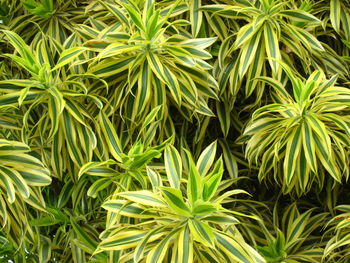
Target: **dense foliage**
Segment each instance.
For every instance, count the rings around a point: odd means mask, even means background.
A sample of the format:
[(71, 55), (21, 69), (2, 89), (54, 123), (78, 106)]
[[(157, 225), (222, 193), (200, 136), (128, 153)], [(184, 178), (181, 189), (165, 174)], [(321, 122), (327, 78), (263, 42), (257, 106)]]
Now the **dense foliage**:
[(344, 0), (100, 0), (0, 0), (0, 262), (112, 262), (247, 263), (350, 262), (350, 197), (349, 193), (350, 129), (350, 0)]

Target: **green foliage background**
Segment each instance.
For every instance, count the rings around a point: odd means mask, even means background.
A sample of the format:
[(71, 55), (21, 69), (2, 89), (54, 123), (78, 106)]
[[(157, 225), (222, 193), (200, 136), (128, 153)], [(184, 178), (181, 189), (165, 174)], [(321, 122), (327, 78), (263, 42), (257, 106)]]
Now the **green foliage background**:
[(350, 107), (350, 2), (346, 0), (121, 0), (0, 0), (0, 262), (181, 262), (241, 262), (245, 263), (350, 262), (350, 205), (349, 201)]

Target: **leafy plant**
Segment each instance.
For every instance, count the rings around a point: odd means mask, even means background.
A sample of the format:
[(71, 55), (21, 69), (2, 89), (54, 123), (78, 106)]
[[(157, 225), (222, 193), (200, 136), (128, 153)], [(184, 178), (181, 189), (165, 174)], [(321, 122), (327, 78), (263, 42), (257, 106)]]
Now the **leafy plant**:
[(75, 0), (64, 1), (60, 0), (19, 0), (11, 1), (3, 0), (4, 6), (9, 12), (6, 13), (5, 25), (6, 25), (5, 29), (13, 31), (19, 34), (26, 41), (32, 41), (36, 46), (41, 38), (41, 32), (45, 32), (48, 36), (62, 44), (74, 31), (75, 23), (81, 23), (85, 20), (84, 8), (89, 1), (81, 1), (79, 2)]
[[(136, 190), (141, 186), (145, 190), (148, 186), (149, 182), (147, 175), (146, 165), (151, 165), (151, 163), (155, 158), (159, 158), (165, 147), (173, 138), (166, 140), (163, 144), (152, 147), (146, 147), (139, 139), (125, 154), (123, 151), (120, 140), (115, 131), (110, 121), (102, 114), (101, 121), (103, 132), (106, 137), (107, 143), (111, 153), (115, 160), (111, 159), (100, 162), (89, 162), (82, 166), (79, 172), (78, 176), (81, 181), (84, 175), (102, 177), (94, 181), (87, 193), (89, 196), (96, 197), (98, 192), (108, 187), (109, 188), (116, 193), (120, 191), (131, 190)], [(116, 187), (115, 189), (111, 188), (111, 183), (115, 183)]]
[(34, 240), (34, 232), (31, 228), (28, 221), (28, 216), (30, 219), (30, 207), (42, 211), (45, 209), (45, 203), (39, 187), (47, 186), (51, 183), (51, 179), (49, 169), (45, 168), (42, 162), (30, 154), (30, 148), (25, 144), (20, 142), (0, 139), (0, 223), (2, 226), (0, 233), (0, 251), (6, 251), (0, 255), (6, 259), (8, 255), (15, 254), (16, 250), (20, 247), (23, 242), (26, 246)]
[[(98, 250), (121, 250), (125, 251), (119, 262), (125, 262), (133, 258), (135, 263), (145, 258), (147, 262), (162, 262), (166, 261), (175, 262), (221, 262), (227, 260), (238, 262), (264, 262), (257, 252), (245, 242), (235, 228), (235, 224), (240, 223), (235, 216), (250, 216), (234, 211), (228, 210), (221, 205), (225, 198), (233, 194), (246, 193), (241, 190), (230, 190), (221, 195), (219, 193), (224, 189), (221, 181), (223, 170), (223, 165), (221, 157), (214, 163), (216, 148), (216, 143), (212, 143), (203, 152), (195, 165), (190, 153), (186, 152), (189, 164), (189, 170), (185, 179), (182, 170), (182, 160), (176, 149), (172, 146), (167, 147), (165, 153), (165, 164), (167, 180), (164, 184), (160, 174), (149, 168), (147, 170), (149, 178), (152, 183), (152, 190), (146, 190), (123, 192), (117, 194), (116, 198), (106, 201), (102, 206), (112, 214), (110, 218), (116, 220), (107, 222), (108, 228), (102, 236), (102, 240)], [(125, 217), (136, 219), (133, 224), (123, 223)], [(181, 190), (187, 189), (185, 197)], [(118, 215), (119, 220), (112, 216), (114, 214)]]
[(51, 17), (54, 13), (55, 12), (52, 0), (43, 0), (38, 2), (34, 0), (24, 0), (23, 3), (24, 7), (31, 13), (35, 15), (47, 18)]
[[(312, 30), (319, 25), (321, 21), (310, 13), (312, 5), (305, 2), (298, 8), (294, 1), (282, 1), (278, 0), (270, 1), (261, 0), (257, 1), (232, 1), (232, 5), (226, 3), (224, 4), (205, 5), (201, 9), (211, 13), (210, 19), (212, 19), (211, 26), (215, 27), (214, 31), (219, 30), (226, 33), (220, 36), (223, 42), (219, 55), (219, 65), (225, 72), (221, 77), (223, 82), (229, 75), (230, 81), (230, 91), (234, 97), (241, 86), (245, 86), (245, 95), (249, 97), (259, 85), (257, 92), (259, 100), (261, 96), (263, 88), (255, 78), (260, 76), (271, 75), (276, 79), (280, 79), (281, 67), (277, 61), (282, 59), (292, 67), (301, 68), (307, 73), (311, 73), (312, 68), (324, 67), (328, 72), (348, 74), (343, 68), (341, 60), (333, 61), (334, 65), (325, 66), (326, 62), (323, 57), (328, 56), (327, 51), (322, 43), (312, 34)], [(290, 59), (293, 55), (299, 59)], [(246, 75), (245, 85), (242, 79)], [(218, 20), (218, 16), (225, 20)], [(265, 62), (268, 61), (269, 68)], [(224, 21), (227, 21), (228, 27)]]
[(289, 68), (285, 67), (285, 71), (291, 81), (293, 96), (288, 93), (283, 84), (271, 78), (265, 77), (259, 78), (274, 88), (273, 103), (262, 107), (254, 112), (251, 120), (245, 129), (242, 139), (247, 142), (246, 155), (250, 162), (261, 162), (259, 169), (259, 179), (261, 180), (273, 174), (274, 180), (280, 184), (284, 193), (288, 193), (294, 190), (299, 195), (309, 191), (314, 181), (321, 189), (325, 180), (325, 175), (329, 174), (335, 181), (340, 183), (344, 175), (347, 180), (349, 172), (347, 168), (348, 155), (349, 120), (347, 115), (348, 109), (349, 92), (347, 88), (334, 86), (337, 77), (326, 80), (323, 71), (316, 71), (305, 81), (293, 75)]
[(348, 262), (348, 253), (350, 248), (349, 243), (350, 227), (349, 229), (350, 219), (350, 209), (349, 205), (341, 205), (336, 207), (336, 210), (340, 211), (341, 213), (334, 217), (329, 223), (331, 226), (328, 231), (328, 232), (332, 234), (333, 236), (328, 242), (324, 252), (324, 262)]
[[(320, 247), (325, 244), (322, 240), (321, 230), (324, 224), (328, 214), (326, 213), (321, 213), (315, 214), (314, 209), (309, 209), (302, 213), (299, 210), (296, 204), (294, 203), (285, 208), (280, 211), (274, 206), (272, 217), (259, 221), (265, 223), (257, 225), (255, 224), (250, 224), (251, 229), (251, 233), (253, 233), (254, 241), (258, 244), (257, 248), (261, 255), (269, 262), (274, 263), (283, 262), (287, 263), (291, 262), (320, 262), (323, 255), (323, 249)], [(261, 215), (264, 217), (270, 214), (269, 213)], [(284, 216), (278, 216), (282, 214)]]
[(114, 263), (119, 262), (290, 262), (348, 262), (349, 246), (348, 219), (349, 165), (350, 1), (284, 0), (105, 0), (0, 0), (0, 261), (29, 263), (64, 262)]
[[(119, 21), (100, 30), (83, 26), (81, 31), (84, 36), (93, 35), (87, 38), (85, 45), (99, 52), (88, 71), (99, 77), (107, 77), (111, 85), (116, 84), (115, 94), (113, 101), (116, 106), (122, 108), (123, 115), (132, 122), (142, 122), (151, 109), (159, 105), (164, 105), (159, 113), (159, 119), (165, 118), (169, 115), (167, 106), (169, 102), (178, 107), (185, 117), (193, 115), (195, 111), (203, 115), (214, 116), (207, 104), (208, 98), (218, 99), (216, 94), (218, 87), (216, 82), (209, 72), (213, 67), (205, 61), (213, 57), (206, 49), (213, 44), (216, 38), (194, 38), (183, 31), (180, 27), (188, 25), (187, 21), (179, 19), (172, 21), (168, 20), (178, 3), (173, 4), (168, 10), (162, 10), (155, 8), (155, 4), (144, 3), (143, 10), (139, 10), (132, 2), (114, 5), (107, 3), (103, 4)], [(120, 78), (108, 78), (119, 74)], [(125, 98), (119, 95), (124, 94)]]
[[(15, 48), (19, 55), (9, 54), (6, 55), (24, 68), (31, 76), (29, 80), (21, 79), (4, 80), (0, 82), (0, 90), (6, 94), (1, 95), (0, 101), (0, 105), (7, 108), (18, 107), (22, 108), (26, 112), (23, 116), (23, 130), (27, 131), (26, 136), (22, 138), (27, 141), (29, 137), (33, 136), (39, 138), (42, 144), (53, 143), (52, 159), (51, 164), (56, 176), (62, 178), (62, 173), (64, 169), (61, 154), (63, 141), (63, 137), (67, 145), (65, 149), (74, 163), (81, 166), (92, 158), (92, 151), (96, 146), (96, 138), (87, 119), (92, 119), (91, 114), (87, 109), (90, 103), (94, 104), (98, 108), (102, 108), (102, 102), (97, 96), (90, 94), (84, 82), (85, 76), (67, 68), (65, 66), (79, 56), (86, 49), (78, 47), (72, 47), (63, 51), (61, 46), (56, 46), (56, 52), (59, 52), (59, 57), (56, 62), (48, 44), (44, 39), (40, 41), (34, 53), (16, 33), (9, 31), (4, 31), (9, 41)], [(85, 147), (77, 146), (73, 141), (77, 140), (77, 136), (84, 141)], [(70, 38), (65, 45), (66, 48), (71, 45)], [(35, 115), (31, 112), (41, 112), (41, 114)], [(66, 77), (67, 72), (71, 73), (70, 77)], [(84, 158), (81, 152), (84, 152)]]

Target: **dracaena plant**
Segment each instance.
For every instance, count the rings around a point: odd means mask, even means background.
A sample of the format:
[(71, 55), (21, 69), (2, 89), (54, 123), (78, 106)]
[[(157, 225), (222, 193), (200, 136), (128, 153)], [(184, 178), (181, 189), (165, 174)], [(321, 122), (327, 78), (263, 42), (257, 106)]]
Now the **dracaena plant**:
[[(319, 28), (319, 30), (315, 33), (323, 38), (327, 45), (331, 47), (337, 53), (334, 53), (330, 56), (325, 57), (324, 64), (328, 67), (333, 67), (330, 65), (336, 66), (335, 60), (341, 60), (349, 66), (349, 59), (350, 33), (350, 29), (348, 25), (350, 21), (350, 10), (349, 12), (350, 2), (348, 1), (335, 0), (331, 0), (323, 3), (317, 1), (313, 6), (314, 13), (323, 20), (323, 29)], [(343, 66), (341, 69), (338, 65), (338, 72), (342, 72), (342, 68), (347, 69)], [(333, 38), (332, 35), (337, 35), (336, 39)]]
[(4, 9), (9, 11), (6, 14), (5, 24), (6, 28), (19, 34), (27, 41), (31, 41), (37, 45), (41, 38), (41, 32), (47, 33), (49, 35), (54, 39), (63, 44), (65, 41), (74, 31), (75, 24), (79, 23), (83, 23), (85, 19), (83, 6), (87, 5), (88, 1), (81, 1), (71, 0), (67, 1), (57, 0), (24, 0), (8, 1), (6, 0), (4, 4)]
[(165, 120), (169, 115), (169, 104), (176, 106), (189, 119), (198, 113), (206, 115), (214, 116), (207, 103), (209, 98), (217, 99), (217, 81), (209, 74), (212, 67), (206, 60), (211, 59), (212, 55), (205, 49), (212, 45), (216, 38), (194, 38), (182, 28), (190, 23), (185, 20), (179, 19), (172, 21), (169, 17), (177, 6), (179, 1), (162, 10), (158, 8), (156, 3), (144, 1), (140, 11), (136, 4), (131, 1), (121, 2), (117, 4), (105, 3), (101, 2), (118, 21), (106, 26), (102, 30), (93, 26), (89, 27), (84, 24), (78, 31), (86, 41), (85, 45), (98, 52), (96, 58), (90, 63), (88, 72), (100, 77), (104, 77), (113, 88), (111, 95), (111, 100), (116, 109), (120, 108), (122, 114), (130, 124), (142, 122), (151, 109), (159, 105), (163, 105), (158, 117)]
[(334, 208), (341, 213), (337, 214), (329, 223), (327, 233), (333, 236), (328, 242), (325, 248), (323, 258), (323, 262), (334, 262), (344, 263), (348, 262), (349, 258), (348, 256), (350, 251), (350, 205), (340, 205)]
[(267, 262), (274, 263), (284, 263), (311, 262), (315, 263), (320, 262), (323, 256), (323, 250), (328, 236), (323, 236), (323, 228), (328, 219), (328, 213), (318, 213), (313, 209), (308, 209), (301, 213), (296, 203), (293, 203), (287, 207), (278, 209), (276, 204), (272, 213), (266, 209), (259, 209), (259, 213), (263, 219), (257, 222), (258, 224), (250, 222), (244, 225), (250, 229), (251, 234), (250, 238), (261, 255), (265, 258)]
[[(15, 202), (17, 195), (27, 200), (30, 196), (30, 186), (43, 186), (51, 183), (50, 173), (38, 159), (27, 153), (30, 152), (30, 148), (26, 144), (19, 142), (0, 139), (0, 170), (1, 186), (7, 194), (7, 199), (9, 203)], [(2, 214), (6, 217), (6, 213)]]
[(321, 20), (311, 14), (312, 5), (310, 3), (298, 6), (294, 1), (268, 0), (259, 0), (257, 1), (232, 1), (209, 5), (205, 5), (200, 9), (210, 13), (211, 25), (214, 31), (224, 32), (221, 38), (222, 42), (218, 60), (221, 71), (219, 83), (224, 86), (228, 84), (230, 92), (235, 98), (241, 86), (245, 86), (245, 94), (248, 98), (255, 90), (258, 98), (261, 98), (264, 86), (255, 79), (257, 76), (270, 75), (279, 80), (281, 69), (278, 60), (282, 60), (294, 67), (309, 73), (314, 69), (320, 67), (331, 74), (340, 73), (347, 75), (346, 66), (331, 48), (320, 42), (314, 32), (315, 28), (320, 25)]
[(306, 81), (292, 74), (288, 66), (283, 66), (292, 84), (291, 91), (292, 95), (288, 92), (289, 88), (274, 79), (265, 77), (260, 79), (270, 85), (274, 91), (274, 103), (262, 107), (254, 112), (251, 119), (247, 125), (241, 138), (247, 142), (246, 149), (246, 156), (250, 162), (259, 164), (259, 180), (269, 178), (280, 184), (284, 193), (294, 191), (299, 195), (309, 191), (313, 183), (322, 188), (326, 176), (331, 176), (335, 182), (341, 183), (343, 178), (348, 179), (349, 145), (350, 127), (349, 110), (350, 92), (348, 88), (335, 86), (336, 76), (327, 81), (322, 71), (314, 71)]
[[(101, 202), (107, 197), (126, 190), (147, 189), (149, 182), (147, 178), (146, 165), (158, 166), (149, 162), (159, 157), (165, 146), (172, 138), (165, 141), (162, 145), (152, 146), (141, 142), (140, 138), (144, 138), (141, 133), (134, 144), (124, 148), (125, 144), (118, 136), (112, 123), (105, 114), (101, 113), (98, 119), (101, 140), (100, 151), (109, 153), (105, 157), (102, 153), (98, 158), (106, 161), (99, 161), (89, 162), (82, 166), (77, 176), (78, 180), (74, 182), (68, 175), (64, 179), (64, 186), (60, 190), (55, 183), (53, 187), (56, 194), (49, 191), (46, 212), (40, 214), (30, 222), (32, 226), (41, 227), (45, 226), (45, 237), (51, 237), (50, 245), (56, 249), (51, 252), (51, 259), (64, 261), (72, 258), (77, 262), (95, 259), (102, 262), (106, 261), (107, 252), (93, 254), (97, 247), (99, 230), (103, 229), (106, 218), (106, 211), (101, 208)], [(150, 116), (145, 119), (149, 120), (143, 124), (142, 130), (147, 133), (148, 127), (159, 109), (154, 109)], [(68, 242), (71, 246), (65, 246)], [(95, 155), (100, 155), (97, 151)]]
[[(58, 262), (147, 262), (281, 262), (347, 262), (349, 252), (348, 205), (337, 207), (342, 211), (327, 225), (326, 210), (333, 213), (337, 204), (347, 204), (347, 179), (349, 171), (349, 46), (349, 0), (204, 0), (66, 0), (0, 0), (0, 139), (0, 204), (0, 261), (37, 263)], [(27, 168), (25, 157), (39, 165)], [(296, 196), (301, 200), (294, 204)]]
[(246, 243), (235, 227), (239, 222), (236, 216), (252, 216), (229, 210), (222, 205), (228, 196), (246, 192), (242, 190), (229, 190), (221, 194), (221, 190), (225, 189), (221, 181), (223, 173), (223, 163), (220, 157), (214, 164), (216, 151), (216, 141), (204, 150), (195, 165), (192, 155), (186, 150), (186, 156), (189, 167), (185, 176), (182, 165), (183, 160), (178, 152), (173, 146), (168, 146), (165, 151), (165, 163), (166, 179), (153, 169), (147, 168), (148, 175), (152, 185), (152, 190), (129, 191), (118, 193), (101, 206), (109, 211), (106, 231), (101, 234), (102, 241), (96, 252), (121, 250), (121, 256), (118, 262), (127, 262), (131, 260), (137, 262), (264, 262), (263, 258), (250, 246)]
[[(85, 262), (89, 261), (106, 262), (108, 258), (107, 253), (99, 253), (97, 256), (92, 253), (96, 250), (98, 243), (98, 231), (102, 227), (102, 220), (96, 220), (99, 218), (104, 218), (104, 213), (98, 209), (99, 205), (95, 205), (89, 201), (97, 202), (93, 199), (87, 200), (85, 193), (81, 194), (81, 184), (71, 185), (70, 197), (64, 196), (65, 199), (72, 199), (74, 209), (55, 207), (47, 204), (46, 209), (46, 213), (42, 213), (38, 216), (30, 221), (30, 225), (42, 230), (41, 231), (40, 242), (41, 246), (36, 251), (32, 250), (30, 255), (37, 259), (32, 262), (49, 262), (51, 261), (66, 262), (72, 261), (77, 262)], [(75, 202), (85, 203), (88, 208), (81, 212), (81, 207), (78, 207)], [(68, 194), (64, 190), (61, 194)], [(82, 200), (76, 200), (81, 196)], [(63, 196), (60, 194), (59, 200)], [(70, 244), (68, 247), (66, 244)]]
[(349, 13), (350, 2), (347, 0), (341, 1), (343, 0), (329, 0), (326, 5), (322, 5), (321, 2), (316, 2), (315, 8), (315, 12), (319, 13), (321, 17), (327, 21), (329, 18), (329, 25), (335, 30), (337, 34), (339, 34), (342, 40), (349, 41), (350, 39), (350, 30), (348, 26), (347, 26), (350, 20), (350, 11)]
[[(0, 81), (0, 89), (3, 94), (0, 97), (0, 105), (7, 108), (18, 107), (23, 111), (23, 122), (22, 129), (26, 131), (22, 139), (31, 143), (45, 145), (52, 143), (52, 160), (46, 159), (47, 163), (52, 165), (55, 175), (61, 178), (64, 170), (69, 168), (62, 160), (63, 151), (71, 158), (74, 164), (81, 166), (91, 159), (93, 149), (96, 145), (96, 137), (91, 127), (94, 116), (90, 113), (103, 107), (102, 102), (97, 95), (89, 93), (87, 86), (88, 82), (84, 74), (80, 74), (80, 70), (68, 68), (67, 64), (71, 62), (84, 52), (85, 48), (79, 47), (71, 47), (73, 37), (66, 40), (65, 45), (61, 46), (57, 43), (49, 45), (47, 40), (43, 39), (37, 45), (34, 50), (27, 45), (19, 35), (10, 31), (4, 31), (8, 40), (19, 54), (5, 54), (24, 69), (28, 75), (28, 79), (12, 79)], [(78, 139), (84, 142), (82, 147), (75, 143)], [(55, 61), (56, 54), (60, 57)], [(53, 48), (57, 52), (51, 52)], [(94, 77), (89, 74), (88, 78)]]
[(45, 167), (41, 161), (30, 154), (30, 148), (25, 144), (21, 142), (4, 139), (0, 139), (0, 227), (1, 225), (0, 237), (1, 241), (0, 246), (0, 251), (10, 249), (3, 255), (6, 259), (6, 253), (14, 254), (25, 255), (25, 249), (29, 249), (33, 246), (31, 245), (36, 239), (36, 234), (29, 224), (29, 220), (32, 216), (33, 209), (40, 211), (44, 211), (45, 205), (40, 187), (46, 186), (51, 183), (50, 171)]
[[(100, 191), (108, 188), (110, 193), (117, 193), (121, 191), (131, 190), (135, 190), (140, 188), (147, 189), (149, 183), (146, 170), (146, 165), (151, 165), (151, 163), (154, 159), (159, 158), (166, 145), (174, 139), (171, 137), (159, 145), (151, 146), (144, 143), (139, 139), (128, 149), (123, 148), (121, 140), (117, 134), (111, 122), (103, 112), (100, 117), (100, 126), (106, 151), (110, 153), (106, 158), (114, 158), (103, 161), (97, 161), (89, 162), (83, 165), (80, 170), (78, 176), (81, 180), (85, 180), (81, 177), (85, 175), (92, 180), (92, 184), (89, 188), (87, 194), (89, 196), (96, 197)], [(147, 116), (149, 121), (154, 118), (158, 108), (151, 115)], [(142, 130), (147, 127), (149, 123), (144, 123)], [(111, 185), (115, 185), (115, 187), (111, 187)], [(141, 136), (141, 132), (138, 137)]]

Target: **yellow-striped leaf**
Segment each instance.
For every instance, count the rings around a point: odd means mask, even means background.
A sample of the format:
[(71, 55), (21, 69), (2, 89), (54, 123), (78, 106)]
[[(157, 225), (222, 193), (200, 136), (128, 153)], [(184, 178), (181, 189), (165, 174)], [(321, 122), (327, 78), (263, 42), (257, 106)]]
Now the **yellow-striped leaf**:
[(180, 190), (168, 187), (160, 187), (160, 188), (162, 192), (163, 196), (167, 202), (167, 203), (178, 215), (179, 216), (191, 216), (190, 210), (186, 203), (184, 202), (182, 194)]
[(127, 192), (118, 193), (118, 195), (136, 203), (148, 206), (159, 207), (166, 207), (166, 205), (161, 198), (152, 192), (147, 190), (141, 190), (137, 191)]
[(112, 155), (116, 160), (120, 162), (122, 161), (121, 157), (122, 151), (120, 140), (112, 124), (105, 114), (105, 113), (102, 112), (99, 116), (99, 118), (101, 126), (100, 126), (104, 135), (106, 139), (106, 142), (110, 151)]
[(184, 226), (180, 231), (178, 235), (178, 242), (177, 246), (178, 260), (179, 263), (192, 263), (194, 258), (193, 245), (193, 240), (191, 236), (190, 230), (188, 226)]
[[(189, 170), (187, 182), (187, 195), (189, 200), (192, 205), (199, 199), (202, 198), (202, 179), (193, 160), (191, 153), (187, 150), (185, 150), (189, 163)], [(216, 141), (214, 144), (216, 148)], [(210, 147), (209, 150), (210, 152)]]
[(213, 163), (216, 156), (216, 153), (217, 143), (215, 140), (214, 142), (209, 145), (209, 146), (205, 148), (199, 157), (197, 161), (196, 167), (201, 177), (205, 177), (207, 173), (211, 167)]
[(266, 22), (265, 24), (264, 22), (264, 37), (265, 41), (266, 51), (268, 57), (269, 63), (274, 74), (277, 74), (280, 67), (278, 63), (278, 62), (281, 58), (278, 39), (277, 34), (273, 28), (272, 24), (270, 22)]
[(66, 65), (71, 62), (81, 54), (85, 51), (87, 50), (87, 48), (81, 47), (75, 47), (63, 51), (60, 55), (60, 57), (55, 66), (52, 70), (56, 70)]
[(170, 145), (165, 148), (164, 159), (165, 157), (165, 167), (170, 186), (176, 189), (179, 189), (180, 185), (180, 181), (182, 177), (182, 160), (180, 155), (174, 146)]
[(214, 233), (210, 226), (206, 223), (199, 221), (195, 219), (190, 219), (188, 222), (189, 227), (192, 235), (194, 239), (195, 240), (201, 243), (205, 246), (211, 247), (212, 249), (214, 246), (214, 239), (215, 241)]

